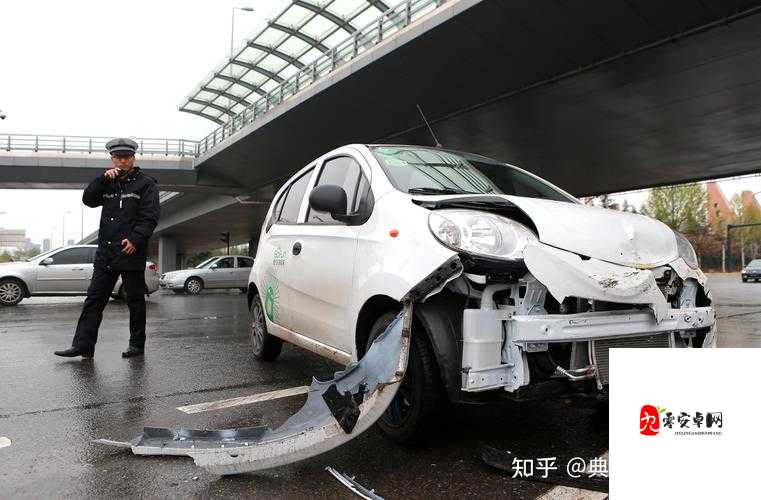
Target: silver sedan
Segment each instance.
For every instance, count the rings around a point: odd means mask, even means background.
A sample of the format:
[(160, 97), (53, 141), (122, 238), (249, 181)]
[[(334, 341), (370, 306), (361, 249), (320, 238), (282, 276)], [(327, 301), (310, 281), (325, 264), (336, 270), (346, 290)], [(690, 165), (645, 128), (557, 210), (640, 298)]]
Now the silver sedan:
[(161, 275), (160, 284), (162, 288), (170, 289), (179, 294), (185, 293), (193, 295), (200, 293), (204, 289), (237, 288), (244, 292), (247, 288), (249, 274), (255, 260), (249, 256), (234, 255), (230, 256), (213, 257), (203, 262), (194, 268), (177, 271), (172, 271)]
[[(86, 295), (93, 273), (93, 263), (97, 245), (76, 245), (59, 248), (39, 255), (25, 261), (4, 263), (0, 264), (0, 306), (15, 306), (26, 297), (37, 296)], [(155, 263), (147, 262), (145, 272), (146, 294), (149, 295), (158, 289), (158, 273)], [(120, 276), (112, 293), (113, 297), (124, 299), (125, 295)]]

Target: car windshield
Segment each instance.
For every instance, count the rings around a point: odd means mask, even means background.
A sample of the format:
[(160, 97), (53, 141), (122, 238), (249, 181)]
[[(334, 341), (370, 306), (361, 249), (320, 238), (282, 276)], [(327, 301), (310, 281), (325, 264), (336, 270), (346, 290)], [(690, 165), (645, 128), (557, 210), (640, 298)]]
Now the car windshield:
[(750, 261), (747, 265), (747, 267), (760, 268), (761, 268), (761, 259), (757, 259)]
[(376, 146), (370, 148), (394, 186), (401, 191), (414, 194), (504, 194), (568, 202), (577, 202), (575, 200), (547, 182), (518, 168), (483, 157), (475, 155), (421, 147), (387, 146)]
[(196, 270), (197, 269), (207, 268), (211, 263), (217, 259), (217, 257), (212, 257), (195, 266)]
[(24, 261), (29, 262), (30, 262), (44, 257), (57, 251), (61, 249), (60, 248), (56, 248), (29, 258)]

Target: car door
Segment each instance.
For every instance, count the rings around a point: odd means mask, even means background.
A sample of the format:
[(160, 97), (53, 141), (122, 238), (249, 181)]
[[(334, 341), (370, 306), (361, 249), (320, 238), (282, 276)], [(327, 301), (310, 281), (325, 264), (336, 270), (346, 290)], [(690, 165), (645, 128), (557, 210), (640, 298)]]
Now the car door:
[(222, 257), (212, 264), (204, 275), (204, 280), (206, 288), (223, 288), (232, 286), (233, 280), (233, 274), (235, 270), (235, 257)]
[(38, 292), (47, 293), (84, 293), (88, 288), (92, 273), (92, 265), (93, 253), (90, 247), (70, 247), (48, 256), (43, 262), (52, 259), (52, 264), (39, 264), (37, 274)]
[(236, 257), (236, 266), (234, 276), (234, 281), (233, 286), (237, 288), (244, 288), (248, 286), (248, 280), (253, 263), (253, 259), (248, 257)]
[(292, 257), (292, 246), (295, 228), (302, 210), (305, 194), (312, 180), (315, 169), (311, 167), (295, 176), (280, 193), (264, 229), (264, 234), (260, 241), (254, 263), (257, 270), (257, 284), (267, 318), (273, 322), (292, 331), (290, 299), (293, 277), (287, 269)]
[[(293, 327), (294, 331), (346, 352), (351, 352), (354, 341), (349, 314), (352, 298), (352, 282), (359, 226), (333, 219), (329, 213), (317, 211), (307, 206), (303, 224), (296, 225), (293, 245), (301, 247), (298, 254), (292, 255), (287, 271), (292, 280), (290, 301)], [(347, 215), (354, 213), (359, 205), (359, 197), (365, 188), (369, 189), (369, 168), (363, 168), (364, 159), (347, 154), (340, 154), (323, 162), (314, 186), (337, 185), (343, 188), (347, 195)]]

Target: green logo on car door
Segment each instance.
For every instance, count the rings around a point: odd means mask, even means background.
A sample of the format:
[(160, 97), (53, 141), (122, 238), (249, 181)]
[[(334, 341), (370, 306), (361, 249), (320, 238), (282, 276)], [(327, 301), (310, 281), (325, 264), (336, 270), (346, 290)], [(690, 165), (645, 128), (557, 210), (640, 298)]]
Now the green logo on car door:
[(265, 312), (269, 320), (276, 323), (278, 317), (279, 295), (278, 286), (276, 282), (269, 282), (265, 287), (264, 306)]

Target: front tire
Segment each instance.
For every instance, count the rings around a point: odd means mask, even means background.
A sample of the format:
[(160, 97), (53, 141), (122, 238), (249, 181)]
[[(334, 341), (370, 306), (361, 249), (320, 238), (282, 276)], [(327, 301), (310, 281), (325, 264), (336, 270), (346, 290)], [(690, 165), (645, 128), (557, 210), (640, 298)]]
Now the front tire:
[(200, 293), (203, 289), (203, 283), (201, 279), (196, 277), (190, 277), (186, 282), (184, 288), (185, 293), (192, 295), (196, 295)]
[(19, 280), (11, 278), (0, 280), (0, 305), (5, 306), (15, 306), (24, 299), (25, 291), (24, 284)]
[[(437, 428), (437, 421), (445, 404), (445, 398), (435, 358), (423, 331), (413, 332), (407, 370), (396, 395), (386, 411), (377, 422), (378, 429), (389, 439), (400, 444), (420, 444), (429, 441)], [(369, 350), (372, 343), (391, 323), (399, 313), (391, 311), (383, 314), (376, 320), (371, 329), (365, 352)]]
[(282, 349), (283, 340), (268, 333), (267, 328), (264, 309), (261, 302), (260, 296), (257, 292), (252, 299), (249, 313), (249, 333), (253, 354), (256, 359), (264, 361), (274, 361), (279, 355)]

